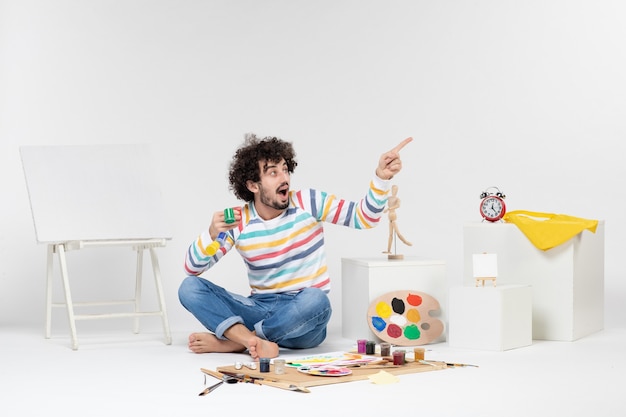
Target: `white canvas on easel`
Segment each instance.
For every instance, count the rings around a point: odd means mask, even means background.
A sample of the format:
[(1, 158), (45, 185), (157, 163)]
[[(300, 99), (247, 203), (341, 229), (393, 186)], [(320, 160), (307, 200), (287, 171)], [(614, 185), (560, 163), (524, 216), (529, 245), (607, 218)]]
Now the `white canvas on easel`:
[(494, 287), (496, 284), (496, 279), (498, 274), (497, 267), (497, 254), (490, 254), (485, 253), (481, 254), (473, 254), (473, 276), (476, 282), (476, 287), (481, 281), (484, 287), (484, 280), (491, 280)]
[(20, 148), (27, 184), (37, 240), (41, 243), (81, 240), (131, 239), (151, 237), (156, 238), (171, 238), (171, 233), (165, 220), (160, 188), (157, 182), (149, 145), (77, 145), (73, 146), (25, 146)]
[[(164, 246), (171, 236), (163, 209), (160, 191), (149, 145), (75, 145), (71, 146), (24, 146), (20, 149), (30, 202), (37, 242), (47, 245), (47, 300), (46, 337), (50, 337), (51, 307), (66, 307), (70, 324), (73, 350), (78, 348), (75, 320), (82, 319), (125, 317), (135, 317), (135, 332), (138, 332), (138, 317), (153, 315), (162, 317), (166, 343), (171, 344), (171, 338), (163, 294), (157, 255), (155, 249)], [(91, 314), (75, 314), (71, 294), (65, 256), (66, 251), (100, 246), (128, 246), (137, 252), (135, 299), (127, 301), (112, 301), (108, 303), (79, 303), (83, 306), (127, 303), (134, 304), (134, 311), (127, 313)], [(158, 311), (140, 311), (141, 285), (143, 254), (147, 250), (150, 254), (159, 304)], [(54, 260), (56, 256), (59, 264), (65, 293), (65, 303), (53, 303), (51, 290)]]

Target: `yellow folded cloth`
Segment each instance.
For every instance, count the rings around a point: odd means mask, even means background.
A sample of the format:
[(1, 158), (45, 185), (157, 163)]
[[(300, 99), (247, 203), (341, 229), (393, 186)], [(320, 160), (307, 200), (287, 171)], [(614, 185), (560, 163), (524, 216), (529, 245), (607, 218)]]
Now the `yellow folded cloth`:
[(530, 241), (538, 248), (544, 251), (555, 247), (565, 242), (585, 230), (595, 233), (598, 224), (598, 220), (592, 220), (561, 214), (557, 214), (520, 210), (507, 212), (503, 217), (503, 221), (515, 224)]

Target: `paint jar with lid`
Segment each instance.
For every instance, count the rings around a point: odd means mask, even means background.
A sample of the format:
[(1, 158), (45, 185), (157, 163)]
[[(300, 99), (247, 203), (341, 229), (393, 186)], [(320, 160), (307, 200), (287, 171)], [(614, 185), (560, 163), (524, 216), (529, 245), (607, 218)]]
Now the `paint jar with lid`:
[(360, 353), (365, 354), (366, 352), (366, 346), (367, 340), (365, 339), (358, 339), (357, 342), (357, 352)]
[(393, 352), (392, 357), (393, 355), (393, 364), (396, 365), (404, 365), (405, 363), (405, 351), (402, 350), (398, 350)]
[(391, 356), (391, 344), (386, 342), (381, 342), (380, 345), (380, 353), (381, 357), (386, 357)]
[(273, 361), (274, 369), (274, 373), (277, 374), (285, 374), (285, 367), (286, 363), (285, 359), (274, 359)]
[(418, 347), (414, 348), (414, 359), (415, 361), (424, 360), (425, 358), (425, 348), (421, 348)]
[(226, 240), (227, 236), (225, 232), (220, 232), (217, 238), (206, 247), (205, 250), (208, 255), (211, 256), (215, 255), (219, 249), (223, 246)]
[(235, 218), (234, 209), (232, 208), (227, 208), (225, 209), (224, 210), (224, 222), (228, 224), (231, 224), (235, 222)]
[(368, 355), (373, 355), (375, 354), (375, 350), (376, 344), (374, 341), (367, 341), (366, 344), (366, 349), (365, 353)]
[(262, 373), (266, 373), (270, 371), (270, 359), (268, 358), (260, 358), (259, 360), (259, 364), (260, 372)]

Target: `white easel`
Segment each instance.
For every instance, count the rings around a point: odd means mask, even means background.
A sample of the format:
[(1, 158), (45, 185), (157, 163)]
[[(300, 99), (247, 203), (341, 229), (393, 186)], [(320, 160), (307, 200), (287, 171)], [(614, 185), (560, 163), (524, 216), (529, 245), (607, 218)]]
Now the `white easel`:
[[(147, 316), (161, 316), (166, 344), (171, 344), (171, 335), (167, 315), (156, 248), (163, 247), (171, 237), (166, 227), (160, 193), (151, 164), (150, 148), (146, 145), (86, 145), (82, 146), (25, 146), (20, 149), (36, 234), (37, 242), (47, 244), (46, 337), (51, 338), (51, 316), (53, 307), (65, 307), (68, 315), (73, 349), (78, 350), (76, 320), (84, 320), (129, 317), (134, 318), (134, 332), (139, 333), (139, 318)], [(133, 299), (95, 302), (74, 302), (72, 298), (66, 256), (67, 251), (95, 247), (106, 247), (123, 246), (132, 248), (137, 254), (135, 277), (135, 293)], [(143, 267), (143, 253), (147, 250), (150, 254), (159, 308), (155, 311), (141, 311), (141, 302)], [(75, 307), (116, 305), (129, 304), (133, 306), (133, 312), (90, 314), (76, 314)], [(54, 303), (52, 299), (53, 272), (55, 254), (59, 264), (61, 279), (65, 295), (65, 303)]]

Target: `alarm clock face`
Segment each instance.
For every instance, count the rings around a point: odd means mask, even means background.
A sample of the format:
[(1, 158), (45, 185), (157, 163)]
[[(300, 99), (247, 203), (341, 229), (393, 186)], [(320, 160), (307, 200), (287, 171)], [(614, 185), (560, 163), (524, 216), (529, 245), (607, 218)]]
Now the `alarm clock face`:
[(480, 212), (484, 219), (494, 222), (500, 220), (504, 216), (505, 212), (505, 205), (503, 200), (495, 196), (488, 196), (482, 200), (480, 207)]

